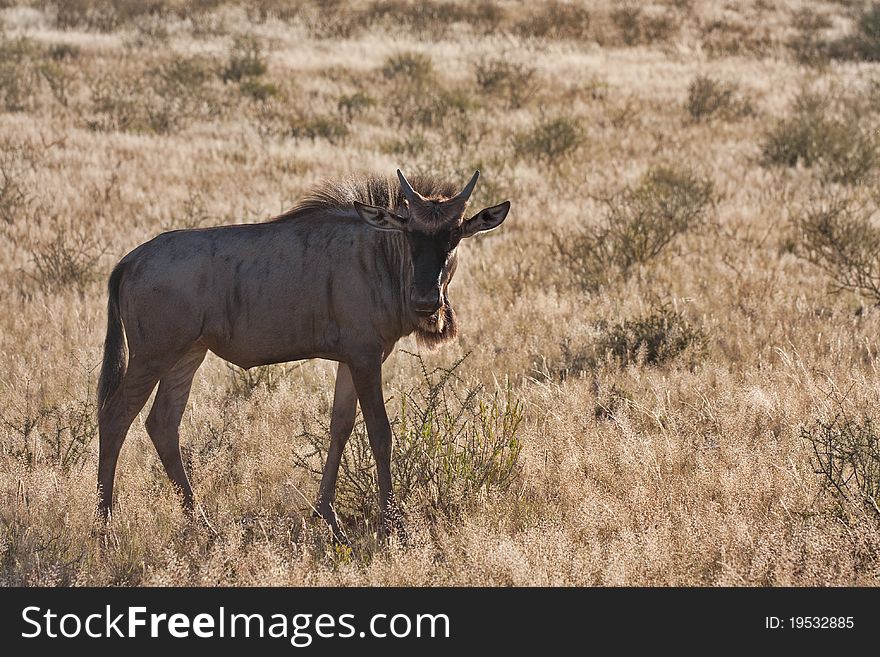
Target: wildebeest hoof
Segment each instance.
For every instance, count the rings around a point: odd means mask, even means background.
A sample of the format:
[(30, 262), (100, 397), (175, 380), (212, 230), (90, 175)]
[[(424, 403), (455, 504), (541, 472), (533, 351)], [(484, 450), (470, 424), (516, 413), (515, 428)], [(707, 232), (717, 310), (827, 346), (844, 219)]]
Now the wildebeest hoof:
[(351, 547), (351, 542), (339, 525), (335, 515), (332, 511), (328, 513), (315, 509), (312, 514), (312, 518), (325, 524), (330, 532), (332, 543), (347, 547)]

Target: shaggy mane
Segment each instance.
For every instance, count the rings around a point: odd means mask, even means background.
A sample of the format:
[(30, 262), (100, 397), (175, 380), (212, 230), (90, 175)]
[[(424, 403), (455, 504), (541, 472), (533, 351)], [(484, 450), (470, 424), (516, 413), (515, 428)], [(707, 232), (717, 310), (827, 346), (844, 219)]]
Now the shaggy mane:
[[(398, 181), (394, 179), (375, 176), (351, 177), (340, 181), (325, 181), (308, 192), (305, 197), (289, 210), (269, 221), (277, 222), (293, 220), (312, 212), (321, 210), (350, 209), (355, 201), (392, 210), (402, 206), (404, 197)], [(455, 185), (430, 176), (415, 176), (410, 182), (414, 189), (427, 199), (444, 200), (453, 196), (458, 192)]]

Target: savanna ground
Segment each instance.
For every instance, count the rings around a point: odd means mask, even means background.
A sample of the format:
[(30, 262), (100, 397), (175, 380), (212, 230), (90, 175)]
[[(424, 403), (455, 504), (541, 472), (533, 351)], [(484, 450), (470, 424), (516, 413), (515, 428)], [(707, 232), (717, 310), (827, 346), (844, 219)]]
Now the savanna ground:
[[(670, 0), (664, 3), (384, 2), (176, 1), (0, 0), (0, 535), (0, 581), (7, 585), (246, 584), (789, 585), (876, 584), (880, 573), (880, 376), (877, 371), (880, 287), (878, 108), (880, 97), (880, 5), (852, 2)], [(409, 518), (412, 545), (376, 543), (373, 472), (362, 425), (350, 441), (337, 503), (353, 548), (336, 547), (310, 517), (326, 435), (335, 365), (320, 360), (242, 372), (210, 355), (197, 376), (182, 430), (183, 451), (205, 520), (187, 522), (139, 418), (128, 435), (118, 470), (116, 512), (106, 529), (94, 523), (97, 446), (94, 393), (105, 327), (106, 277), (120, 256), (163, 230), (263, 220), (282, 211), (318, 180), (360, 172), (391, 174), (396, 167), (465, 182), (475, 167), (483, 170), (472, 208), (511, 199), (514, 208), (503, 228), (466, 245), (451, 293), (463, 327), (457, 343), (423, 355), (408, 338), (385, 367), (389, 413), (395, 426), (395, 479)]]

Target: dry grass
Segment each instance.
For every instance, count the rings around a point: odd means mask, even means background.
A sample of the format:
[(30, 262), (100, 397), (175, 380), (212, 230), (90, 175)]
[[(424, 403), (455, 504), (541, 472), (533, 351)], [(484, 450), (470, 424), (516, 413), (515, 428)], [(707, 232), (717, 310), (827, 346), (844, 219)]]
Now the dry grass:
[[(880, 568), (875, 429), (880, 421), (876, 294), (877, 120), (876, 8), (835, 2), (650, 3), (407, 2), (318, 2), (37, 1), (0, 3), (0, 322), (0, 584), (506, 584), (789, 585), (878, 584)], [(105, 324), (105, 277), (122, 254), (165, 229), (263, 219), (285, 209), (317, 180), (358, 171), (392, 172), (396, 167), (464, 179), (477, 166), (483, 171), (474, 205), (513, 201), (504, 229), (466, 245), (452, 292), (462, 324), (459, 342), (420, 361), (399, 353), (386, 364), (387, 393), (398, 436), (396, 480), (405, 490), (413, 545), (379, 547), (372, 532), (374, 501), (355, 492), (372, 481), (361, 433), (352, 439), (343, 487), (354, 551), (335, 549), (309, 509), (332, 393), (333, 365), (318, 361), (244, 374), (211, 356), (199, 372), (182, 428), (185, 458), (209, 527), (187, 523), (140, 421), (131, 430), (120, 460), (117, 511), (106, 529), (93, 524), (97, 454), (93, 395)], [(621, 230), (615, 254), (627, 254), (646, 236), (668, 234), (663, 212), (641, 213), (639, 189), (674, 164), (695, 192), (675, 196), (676, 217), (690, 217), (645, 258), (610, 263), (587, 285), (571, 285), (582, 273), (601, 269), (601, 251), (581, 248), (575, 260), (559, 257), (559, 237), (602, 234), (618, 218), (639, 217), (632, 236)], [(442, 400), (428, 374), (450, 370), (465, 354)]]

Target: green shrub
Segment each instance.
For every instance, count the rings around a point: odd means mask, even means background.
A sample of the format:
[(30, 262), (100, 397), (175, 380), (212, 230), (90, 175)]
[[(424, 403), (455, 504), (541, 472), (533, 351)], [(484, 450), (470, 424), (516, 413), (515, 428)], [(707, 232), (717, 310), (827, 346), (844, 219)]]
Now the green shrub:
[(595, 289), (619, 276), (625, 279), (639, 266), (646, 264), (661, 254), (676, 237), (699, 226), (704, 222), (713, 199), (713, 186), (710, 180), (701, 177), (691, 171), (667, 166), (661, 166), (650, 169), (635, 188), (628, 188), (604, 200), (607, 210), (601, 222), (594, 226), (585, 226), (572, 233), (554, 235), (555, 250), (567, 267), (567, 271), (576, 282), (586, 289)]
[(168, 134), (184, 128), (195, 119), (213, 117), (221, 106), (211, 84), (214, 67), (212, 60), (198, 56), (173, 55), (145, 72), (137, 69), (120, 69), (103, 73), (90, 82), (92, 111), (87, 120), (87, 125), (94, 130)]
[[(504, 494), (510, 490), (520, 471), (521, 439), (518, 434), (523, 418), (523, 406), (510, 384), (488, 395), (481, 387), (465, 385), (456, 373), (462, 360), (447, 368), (428, 369), (420, 356), (414, 355), (418, 360), (422, 375), (421, 384), (398, 394), (398, 412), (391, 421), (394, 432), (392, 465), (395, 494), (404, 507), (429, 519), (444, 517), (454, 519), (486, 495)], [(345, 525), (361, 525), (375, 518), (378, 510), (374, 462), (366, 430), (359, 420), (344, 454), (337, 490), (336, 510)], [(307, 432), (303, 435), (312, 452), (300, 458), (301, 464), (317, 473), (314, 460), (317, 454), (323, 466), (327, 448), (327, 433), (314, 434)]]
[[(840, 102), (836, 103), (830, 98), (823, 95), (804, 92), (796, 99), (793, 111), (790, 115), (779, 120), (766, 136), (763, 148), (764, 163), (771, 165), (817, 167), (824, 179), (830, 182), (853, 185), (863, 181), (874, 169), (878, 161), (878, 139), (876, 134), (863, 126), (857, 108)], [(833, 112), (837, 104), (837, 113)]]
[(469, 95), (459, 90), (447, 89), (438, 85), (434, 85), (429, 88), (418, 88), (410, 86), (400, 88), (388, 102), (389, 111), (399, 127), (410, 129), (418, 126), (437, 129), (446, 127), (451, 129), (457, 126), (466, 126), (469, 113), (474, 106)]

